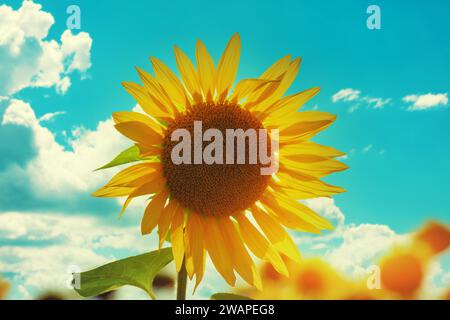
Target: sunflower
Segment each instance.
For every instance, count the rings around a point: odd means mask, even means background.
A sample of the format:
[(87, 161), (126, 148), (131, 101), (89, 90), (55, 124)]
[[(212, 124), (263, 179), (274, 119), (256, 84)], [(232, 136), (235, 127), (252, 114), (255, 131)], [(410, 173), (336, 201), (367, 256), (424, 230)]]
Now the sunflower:
[[(120, 216), (133, 198), (149, 195), (150, 201), (145, 210), (141, 225), (142, 235), (149, 234), (157, 227), (160, 248), (169, 235), (177, 271), (185, 267), (190, 280), (195, 276), (197, 288), (204, 274), (207, 253), (215, 267), (229, 285), (234, 286), (237, 272), (247, 283), (261, 289), (261, 279), (251, 255), (271, 263), (276, 271), (284, 275), (288, 273), (283, 256), (300, 262), (300, 253), (284, 227), (302, 232), (319, 233), (333, 228), (328, 221), (297, 200), (330, 196), (345, 191), (320, 180), (323, 176), (346, 169), (345, 165), (335, 159), (344, 154), (334, 149), (309, 141), (314, 135), (331, 125), (335, 118), (333, 114), (317, 111), (297, 112), (298, 108), (319, 92), (317, 87), (298, 93), (284, 96), (297, 75), (300, 65), (300, 58), (292, 59), (289, 54), (277, 61), (258, 78), (241, 80), (232, 88), (237, 73), (241, 47), (240, 37), (236, 33), (229, 42), (217, 66), (203, 43), (199, 40), (196, 46), (196, 67), (183, 51), (175, 46), (175, 56), (181, 80), (159, 59), (150, 57), (154, 75), (137, 68), (142, 84), (123, 82), (124, 89), (133, 96), (145, 113), (125, 111), (113, 113), (115, 127), (119, 132), (133, 141), (138, 148), (142, 161), (119, 172), (108, 183), (92, 195), (100, 197), (127, 197)], [(278, 129), (279, 170), (271, 175), (261, 175), (262, 164), (174, 164), (170, 156), (174, 146), (171, 136), (176, 129), (185, 129), (192, 133), (194, 121), (201, 120), (204, 129), (215, 128), (223, 132), (227, 129)]]
[(6, 296), (10, 288), (9, 284), (5, 281), (0, 278), (0, 300), (5, 299)]

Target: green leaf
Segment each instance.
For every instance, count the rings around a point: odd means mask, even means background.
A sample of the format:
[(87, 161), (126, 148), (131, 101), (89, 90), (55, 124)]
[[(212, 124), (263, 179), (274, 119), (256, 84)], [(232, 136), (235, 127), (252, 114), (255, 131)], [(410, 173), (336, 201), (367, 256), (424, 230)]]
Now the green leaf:
[(213, 294), (210, 298), (212, 300), (253, 300), (251, 298), (235, 294), (227, 293), (215, 293), (217, 294)]
[(138, 161), (143, 159), (140, 155), (140, 151), (138, 147), (134, 145), (123, 151), (110, 162), (103, 166), (99, 168), (95, 169), (95, 171), (113, 167), (124, 164)]
[(79, 276), (79, 288), (75, 288), (78, 294), (84, 297), (96, 296), (102, 293), (117, 289), (125, 285), (131, 285), (142, 289), (147, 292), (152, 299), (155, 299), (152, 289), (152, 284), (155, 277), (160, 270), (173, 260), (172, 252), (172, 248), (164, 248), (159, 251), (157, 250), (148, 253), (135, 256), (109, 263), (92, 270), (80, 273)]

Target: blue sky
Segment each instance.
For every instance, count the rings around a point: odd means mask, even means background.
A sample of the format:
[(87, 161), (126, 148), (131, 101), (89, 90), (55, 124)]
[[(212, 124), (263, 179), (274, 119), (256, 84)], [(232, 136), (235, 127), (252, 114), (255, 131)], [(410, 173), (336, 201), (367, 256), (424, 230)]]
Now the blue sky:
[[(450, 149), (448, 145), (450, 113), (448, 98), (450, 83), (449, 3), (437, 0), (424, 2), (396, 1), (230, 1), (226, 3), (206, 1), (134, 1), (49, 1), (41, 0), (42, 9), (55, 19), (45, 38), (27, 37), (18, 56), (11, 55), (12, 44), (0, 41), (0, 95), (0, 117), (15, 99), (28, 104), (38, 118), (59, 111), (64, 112), (49, 121), (32, 121), (26, 126), (11, 122), (0, 127), (1, 144), (0, 179), (4, 191), (0, 198), (0, 212), (23, 214), (41, 213), (96, 218), (97, 224), (131, 228), (139, 221), (139, 210), (118, 226), (115, 217), (120, 204), (116, 201), (93, 199), (88, 196), (96, 184), (84, 181), (97, 174), (83, 175), (78, 184), (71, 180), (65, 196), (48, 196), (54, 191), (38, 192), (41, 176), (30, 179), (29, 170), (38, 170), (44, 157), (36, 146), (36, 135), (53, 135), (55, 152), (66, 150), (60, 161), (84, 163), (77, 171), (87, 172), (109, 156), (114, 146), (124, 142), (110, 135), (96, 134), (113, 111), (132, 109), (135, 103), (121, 87), (121, 82), (138, 79), (134, 65), (150, 70), (149, 55), (159, 57), (175, 70), (173, 45), (177, 44), (192, 57), (196, 39), (201, 38), (217, 61), (226, 43), (234, 32), (239, 32), (244, 42), (238, 78), (254, 77), (283, 55), (290, 53), (303, 58), (299, 77), (290, 89), (294, 92), (314, 86), (321, 86), (321, 91), (306, 108), (324, 110), (339, 115), (336, 123), (316, 140), (348, 152), (349, 170), (330, 177), (329, 181), (346, 188), (348, 192), (337, 197), (334, 204), (344, 213), (346, 224), (386, 225), (397, 234), (409, 233), (431, 217), (450, 223), (450, 204), (446, 199), (450, 193)], [(63, 68), (58, 79), (40, 83), (33, 80), (18, 90), (6, 89), (13, 79), (8, 72), (22, 65), (29, 69), (39, 57), (43, 40), (61, 43), (61, 52), (72, 52), (63, 61)], [(80, 43), (75, 49), (63, 49), (61, 36), (66, 30), (66, 9), (72, 3), (81, 7), (81, 30), (73, 30), (73, 36), (84, 32), (86, 37), (74, 38), (73, 43)], [(381, 7), (381, 30), (369, 30), (366, 26), (366, 9), (371, 3)], [(7, 232), (3, 237), (0, 228), (0, 244), (20, 246), (20, 241)], [(97, 249), (96, 254), (106, 257), (126, 255), (126, 249), (111, 253), (107, 249)], [(51, 180), (59, 191), (65, 188), (64, 180), (59, 177)], [(6, 5), (17, 11), (21, 6), (21, 1), (6, 1)], [(63, 89), (63, 77), (70, 78), (70, 87)], [(91, 146), (101, 145), (100, 136), (107, 139), (105, 148)], [(90, 52), (87, 65), (86, 56), (78, 57), (74, 54)], [(92, 39), (92, 46), (87, 46), (86, 38)], [(81, 65), (72, 64), (79, 58)]]

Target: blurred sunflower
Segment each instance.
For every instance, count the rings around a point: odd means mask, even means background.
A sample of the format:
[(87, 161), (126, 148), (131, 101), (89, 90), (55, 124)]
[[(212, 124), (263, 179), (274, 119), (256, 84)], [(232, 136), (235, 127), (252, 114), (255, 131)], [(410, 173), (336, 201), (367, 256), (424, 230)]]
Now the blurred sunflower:
[(262, 300), (279, 299), (309, 300), (314, 299), (326, 300), (333, 299), (343, 300), (406, 299), (450, 299), (450, 288), (435, 289), (431, 292), (427, 292), (425, 284), (432, 274), (431, 264), (435, 263), (440, 255), (446, 253), (450, 246), (450, 229), (446, 224), (436, 221), (429, 221), (416, 232), (399, 242), (394, 244), (383, 253), (378, 262), (379, 272), (370, 271), (368, 275), (363, 273), (350, 276), (332, 266), (330, 263), (315, 257), (303, 259), (301, 264), (297, 264), (290, 260), (284, 259), (289, 272), (289, 278), (281, 275), (268, 263), (263, 263), (260, 271), (263, 284), (263, 290), (257, 290), (253, 287), (243, 286), (237, 288), (233, 293), (254, 299)]
[(263, 290), (261, 291), (250, 288), (244, 288), (238, 289), (237, 293), (259, 300), (287, 300), (291, 300), (334, 299), (343, 299), (346, 293), (349, 296), (355, 292), (355, 285), (343, 277), (329, 265), (318, 258), (307, 258), (302, 260), (302, 264), (297, 264), (290, 261), (285, 261), (289, 271), (289, 278), (278, 274), (271, 264), (264, 263), (261, 268), (261, 273), (263, 285)]
[(0, 300), (5, 299), (6, 296), (10, 288), (10, 285), (5, 281), (0, 278)]
[[(216, 67), (204, 44), (198, 40), (196, 48), (197, 68), (179, 48), (175, 46), (175, 56), (181, 80), (159, 59), (150, 57), (155, 76), (137, 68), (143, 85), (130, 82), (123, 83), (124, 87), (136, 100), (146, 114), (126, 111), (113, 113), (116, 130), (136, 143), (144, 161), (121, 171), (92, 195), (100, 197), (127, 197), (121, 215), (133, 198), (151, 194), (151, 200), (144, 213), (141, 225), (142, 234), (149, 234), (157, 226), (161, 246), (169, 232), (177, 271), (184, 265), (190, 278), (196, 275), (196, 287), (204, 275), (206, 252), (217, 269), (230, 286), (235, 284), (235, 271), (247, 282), (260, 289), (261, 279), (248, 250), (258, 257), (271, 263), (277, 272), (287, 275), (288, 271), (281, 255), (299, 261), (300, 253), (284, 227), (299, 231), (316, 233), (333, 227), (328, 221), (296, 200), (329, 196), (345, 191), (320, 180), (324, 176), (348, 168), (334, 158), (344, 154), (334, 149), (311, 142), (310, 138), (327, 127), (335, 120), (335, 115), (317, 111), (296, 112), (300, 107), (318, 92), (320, 88), (312, 88), (299, 93), (284, 96), (298, 73), (301, 58), (292, 59), (289, 54), (276, 62), (258, 78), (241, 80), (231, 89), (237, 73), (241, 46), (240, 35), (234, 34)], [(202, 121), (203, 129), (215, 128), (224, 133), (226, 129), (279, 129), (279, 171), (272, 175), (260, 175), (261, 163), (228, 165), (212, 164), (173, 164), (170, 154), (175, 145), (170, 136), (177, 129), (183, 128), (193, 134), (194, 120)]]

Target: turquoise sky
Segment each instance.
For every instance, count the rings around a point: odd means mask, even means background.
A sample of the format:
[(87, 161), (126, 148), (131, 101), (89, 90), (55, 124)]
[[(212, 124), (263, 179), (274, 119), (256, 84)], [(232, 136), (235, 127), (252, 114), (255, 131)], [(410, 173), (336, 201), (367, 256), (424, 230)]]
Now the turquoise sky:
[[(337, 174), (326, 180), (346, 188), (348, 192), (336, 197), (336, 203), (345, 215), (347, 223), (361, 224), (366, 223), (387, 225), (398, 233), (410, 232), (432, 217), (450, 224), (450, 147), (450, 109), (447, 103), (429, 103), (424, 110), (409, 111), (413, 102), (404, 101), (406, 96), (437, 95), (446, 96), (450, 89), (449, 2), (437, 0), (423, 1), (282, 1), (147, 1), (66, 1), (40, 0), (43, 10), (52, 14), (55, 21), (47, 38), (58, 40), (66, 28), (66, 7), (72, 3), (81, 7), (81, 31), (88, 32), (93, 41), (91, 52), (91, 66), (83, 76), (72, 76), (70, 89), (64, 94), (58, 94), (54, 88), (26, 88), (10, 96), (28, 102), (38, 117), (50, 112), (61, 111), (66, 113), (45, 124), (63, 147), (70, 148), (62, 133), (78, 126), (93, 130), (114, 111), (132, 109), (134, 102), (121, 87), (121, 81), (138, 80), (134, 66), (150, 70), (149, 55), (160, 58), (176, 71), (172, 45), (177, 44), (193, 58), (196, 39), (201, 38), (217, 61), (228, 40), (235, 31), (240, 33), (243, 45), (238, 78), (255, 77), (276, 60), (288, 53), (303, 58), (299, 76), (290, 90), (295, 92), (314, 86), (321, 86), (321, 92), (304, 108), (328, 111), (338, 115), (336, 123), (315, 140), (348, 152), (348, 158), (343, 160), (351, 167), (345, 172)], [(0, 197), (0, 211), (32, 211), (61, 212), (65, 206), (67, 215), (81, 207), (87, 215), (96, 216), (108, 223), (114, 223), (118, 203), (88, 198), (88, 194), (71, 203), (49, 199), (35, 199), (23, 184), (8, 196)], [(22, 146), (33, 145), (25, 132), (2, 131), (2, 159), (13, 153), (17, 165), (23, 165), (34, 156), (33, 151), (23, 151)], [(366, 9), (371, 3), (381, 7), (381, 30), (369, 30), (366, 26)], [(353, 101), (333, 101), (332, 96), (346, 87), (360, 93)], [(21, 1), (1, 1), (16, 10), (20, 7)], [(376, 108), (370, 98), (386, 102), (382, 107)], [(8, 104), (4, 102), (0, 107), (0, 117)], [(0, 244), (12, 242), (0, 238)]]

